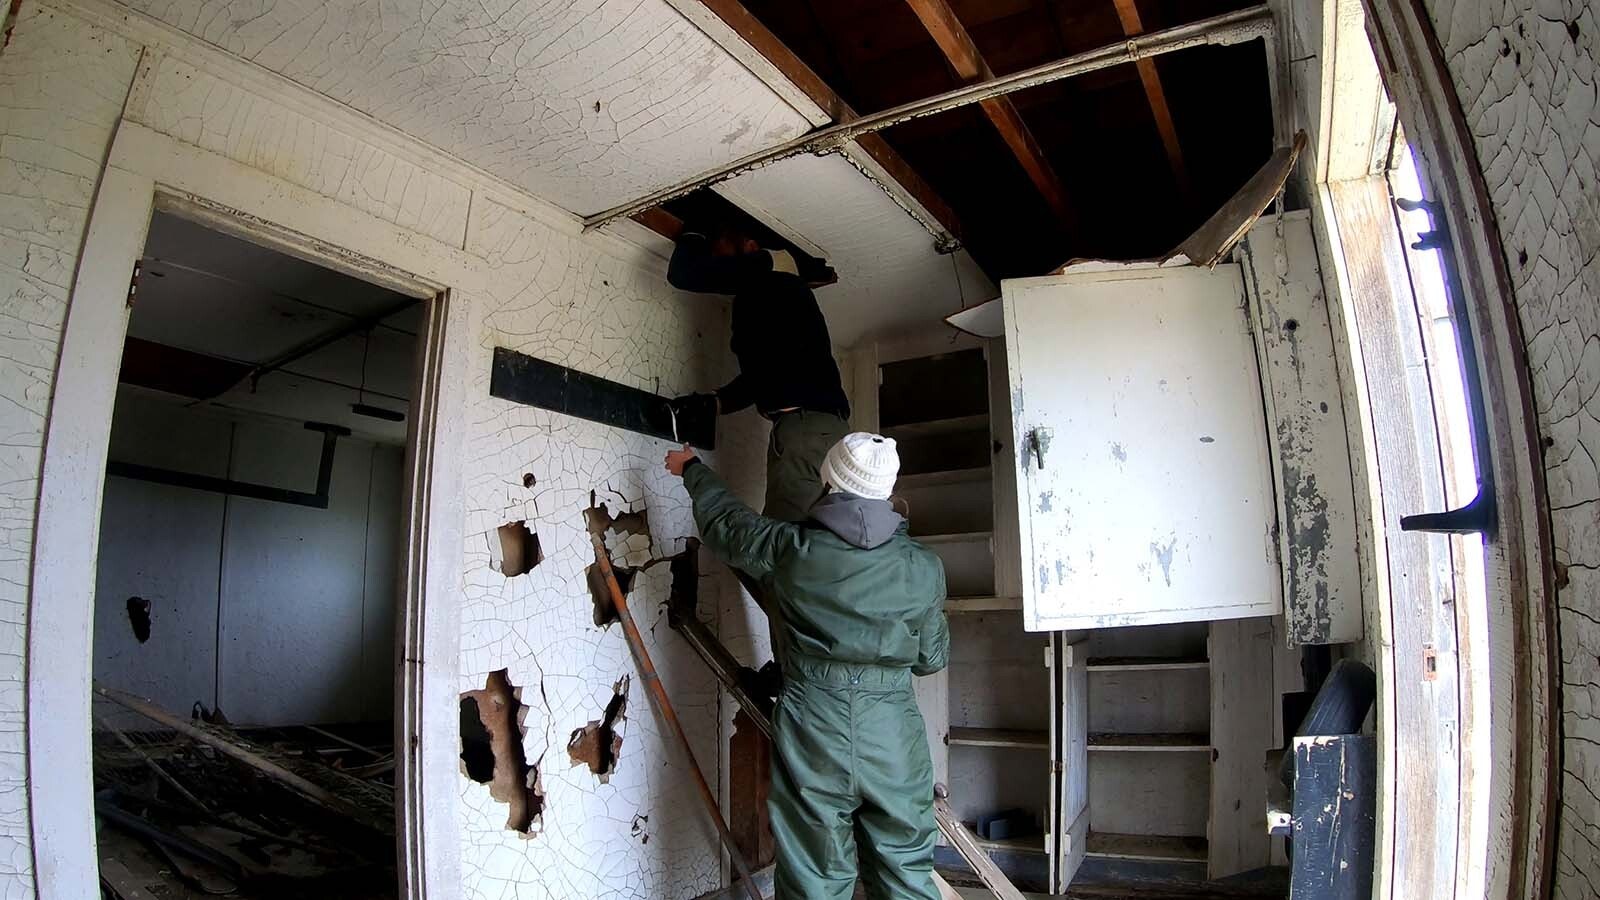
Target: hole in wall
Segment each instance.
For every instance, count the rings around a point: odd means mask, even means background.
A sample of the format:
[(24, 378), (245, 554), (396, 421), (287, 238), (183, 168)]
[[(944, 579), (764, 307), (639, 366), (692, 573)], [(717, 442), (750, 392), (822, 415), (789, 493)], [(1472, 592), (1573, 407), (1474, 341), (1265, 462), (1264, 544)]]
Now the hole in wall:
[(536, 477), (531, 473), (525, 473), (522, 477), (522, 484), (524, 488), (533, 488), (536, 484)]
[(495, 762), (491, 735), (482, 722), (481, 714), (475, 699), (471, 697), (463, 697), (460, 701), (461, 760), (466, 775), (479, 784), (489, 784), (493, 778)]
[(138, 596), (132, 596), (127, 599), (126, 604), (127, 613), (133, 633), (140, 644), (146, 643), (151, 635), (151, 601)]
[[(606, 505), (597, 501), (595, 492), (591, 491), (590, 505), (584, 512), (586, 527), (590, 534), (604, 541), (609, 533), (619, 537), (642, 536), (647, 544), (650, 540), (647, 511), (642, 508), (629, 512), (613, 514)], [(597, 563), (591, 563), (585, 570), (586, 580), (593, 601), (595, 626), (604, 628), (619, 619), (607, 582)], [(612, 558), (611, 565), (619, 587), (625, 597), (630, 592), (638, 570), (623, 564)]]
[[(593, 615), (595, 626), (603, 628), (618, 621), (620, 617), (610, 593), (609, 586), (598, 564), (590, 564), (586, 569), (586, 579), (593, 603)], [(613, 562), (612, 570), (620, 589), (625, 597), (630, 593), (637, 571), (631, 568), (620, 566)]]
[(607, 783), (616, 766), (623, 742), (620, 726), (626, 719), (625, 713), (631, 677), (624, 675), (614, 684), (613, 694), (600, 719), (591, 721), (581, 728), (574, 730), (569, 738), (568, 751), (573, 765), (587, 765), (602, 783)]
[[(521, 689), (510, 683), (506, 668), (488, 674), (484, 689), (465, 692), (461, 695), (462, 747), (461, 757), (465, 774), (474, 780), (489, 785), (491, 798), (508, 805), (507, 829), (531, 835), (542, 822), (544, 798), (538, 763), (528, 764), (523, 746), (525, 709), (521, 701)], [(486, 739), (467, 723), (474, 716)], [(489, 776), (487, 782), (482, 779), (486, 762)], [(487, 743), (488, 761), (483, 758), (483, 746)]]
[(544, 560), (538, 535), (527, 527), (524, 520), (501, 525), (497, 530), (499, 549), (499, 558), (491, 561), (492, 567), (508, 578), (524, 575)]
[(1580, 34), (1580, 30), (1577, 20), (1572, 20), (1567, 25), (1567, 30), (1570, 38), (1573, 43), (1577, 43)]

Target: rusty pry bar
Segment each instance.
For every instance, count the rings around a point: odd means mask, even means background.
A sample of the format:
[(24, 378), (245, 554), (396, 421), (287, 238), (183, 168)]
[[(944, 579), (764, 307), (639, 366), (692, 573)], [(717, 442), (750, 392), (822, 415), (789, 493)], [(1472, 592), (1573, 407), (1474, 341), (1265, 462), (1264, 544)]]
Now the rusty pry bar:
[(754, 884), (752, 873), (738, 848), (721, 812), (717, 802), (694, 756), (692, 748), (658, 675), (614, 573), (602, 536), (591, 533), (597, 566), (604, 579), (643, 683), (647, 688), (655, 709), (661, 719), (675, 736), (687, 760), (696, 785), (732, 862), (751, 900), (765, 900)]

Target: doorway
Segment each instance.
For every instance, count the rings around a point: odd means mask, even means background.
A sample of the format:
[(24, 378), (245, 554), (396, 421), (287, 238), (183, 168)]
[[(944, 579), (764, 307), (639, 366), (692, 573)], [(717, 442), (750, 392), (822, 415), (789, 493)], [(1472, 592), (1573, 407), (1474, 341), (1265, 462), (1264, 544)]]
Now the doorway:
[(156, 211), (136, 274), (113, 412), (95, 577), (92, 742), (101, 888), (113, 895), (396, 898), (396, 646), (405, 535), (408, 429), (427, 302), (164, 212)]

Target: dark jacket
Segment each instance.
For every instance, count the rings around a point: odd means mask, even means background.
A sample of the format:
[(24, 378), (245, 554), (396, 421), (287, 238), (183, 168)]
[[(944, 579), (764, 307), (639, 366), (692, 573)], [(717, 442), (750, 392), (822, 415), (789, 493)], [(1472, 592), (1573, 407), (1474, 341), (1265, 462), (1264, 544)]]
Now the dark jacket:
[(767, 251), (729, 256), (712, 256), (708, 239), (695, 233), (681, 236), (668, 268), (668, 283), (683, 291), (733, 295), (731, 347), (740, 365), (740, 375), (717, 391), (722, 413), (732, 413), (754, 404), (759, 412), (770, 417), (779, 410), (796, 407), (811, 411), (832, 413), (848, 419), (849, 407), (834, 357), (826, 323), (810, 288), (800, 276), (773, 270), (773, 256)]
[(694, 463), (684, 470), (684, 482), (692, 498), (695, 519), (706, 545), (726, 563), (763, 581), (774, 593), (782, 615), (786, 652), (822, 660), (912, 669), (913, 674), (924, 675), (942, 670), (948, 662), (949, 632), (945, 613), (946, 583), (941, 559), (908, 536), (905, 523), (885, 502), (834, 493), (813, 508), (813, 520), (799, 525), (762, 517), (738, 500), (707, 465)]

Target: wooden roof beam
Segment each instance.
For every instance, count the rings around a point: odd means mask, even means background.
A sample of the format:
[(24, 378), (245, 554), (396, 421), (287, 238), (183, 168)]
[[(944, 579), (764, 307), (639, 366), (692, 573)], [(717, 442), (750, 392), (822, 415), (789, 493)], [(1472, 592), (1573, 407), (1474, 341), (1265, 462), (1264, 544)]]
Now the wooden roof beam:
[[(1076, 217), (1060, 180), (1010, 98), (1004, 95), (980, 101), (981, 107), (1051, 209), (1069, 230), (1076, 228)], [(991, 80), (994, 76), (971, 37), (946, 0), (906, 0), (909, 5), (932, 37), (961, 80), (967, 84)]]
[[(1136, 67), (1180, 194), (1187, 200), (1193, 199), (1192, 186), (1162, 83), (1154, 59), (1147, 58), (1136, 61)], [(1113, 0), (1124, 35), (1131, 37), (1142, 36), (1144, 29), (1135, 0)]]
[(702, 174), (585, 218), (584, 229), (590, 230), (792, 156), (837, 152), (863, 137), (914, 119), (938, 114), (996, 97), (1129, 63), (1145, 58), (1207, 45), (1233, 45), (1256, 40), (1276, 40), (1271, 9), (1263, 4), (1156, 31), (1026, 69), (817, 129), (776, 146), (760, 150)]

